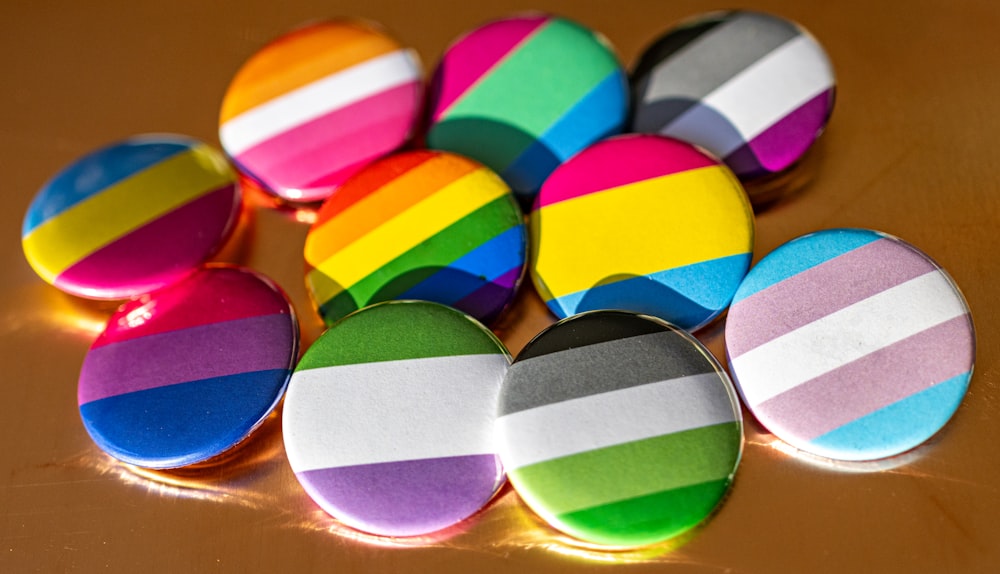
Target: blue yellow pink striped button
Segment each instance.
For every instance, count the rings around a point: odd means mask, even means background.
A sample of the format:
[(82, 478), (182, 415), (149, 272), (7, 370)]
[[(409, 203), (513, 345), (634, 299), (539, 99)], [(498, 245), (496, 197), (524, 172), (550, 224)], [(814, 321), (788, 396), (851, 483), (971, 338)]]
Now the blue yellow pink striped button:
[(328, 513), (354, 529), (385, 536), (413, 536), (439, 531), (467, 518), (488, 502), (505, 479), (493, 447), (492, 432), (498, 391), (510, 359), (500, 341), (481, 324), (451, 307), (423, 301), (391, 301), (370, 306), (346, 317), (326, 331), (307, 351), (293, 374), (283, 411), (283, 433), (287, 455), (293, 471), (309, 495)]
[(974, 363), (974, 331), (968, 307), (951, 278), (926, 255), (896, 237), (865, 229), (834, 229), (803, 236), (778, 247), (751, 270), (737, 292), (726, 322), (726, 342), (731, 372), (748, 407), (760, 422), (779, 438), (808, 453), (839, 460), (871, 460), (902, 453), (929, 439), (951, 418), (966, 392)]
[(742, 449), (742, 415), (729, 379), (712, 355), (689, 334), (656, 318), (618, 311), (593, 311), (568, 318), (543, 331), (524, 348), (507, 373), (500, 395), (496, 432), (497, 448), (512, 484), (530, 508), (556, 528), (587, 542), (617, 546), (645, 545), (672, 538), (693, 528), (712, 513), (730, 486)]

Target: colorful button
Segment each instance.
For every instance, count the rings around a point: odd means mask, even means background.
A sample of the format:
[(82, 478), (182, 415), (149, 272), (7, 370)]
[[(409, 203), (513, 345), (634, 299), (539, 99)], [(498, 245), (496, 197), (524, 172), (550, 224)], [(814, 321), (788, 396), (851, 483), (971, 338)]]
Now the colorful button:
[(394, 299), (423, 299), (453, 306), (488, 324), (512, 301), (526, 262), (526, 240), (522, 214), (508, 187), (492, 171), (476, 162), (446, 152), (416, 151), (389, 157), (370, 166), (349, 181), (322, 206), (305, 242), (306, 282), (319, 311), (327, 325), (370, 303)]
[(571, 317), (550, 327), (528, 343), (509, 370), (501, 389), (496, 433), (498, 450), (511, 482), (528, 506), (554, 527), (584, 541), (615, 546), (645, 545), (674, 537), (696, 526), (711, 514), (729, 488), (743, 448), (741, 412), (729, 379), (711, 354), (692, 336), (656, 318), (617, 311), (596, 311)]
[(293, 310), (281, 290), (271, 281), (251, 271), (235, 267), (209, 266), (180, 282), (125, 303), (111, 317), (106, 328), (87, 353), (79, 379), (78, 398), (84, 426), (101, 449), (124, 462), (148, 468), (174, 468), (204, 461), (224, 452), (246, 438), (268, 416), (281, 399), (297, 355), (298, 329)]
[(435, 532), (463, 520), (487, 504), (505, 479), (493, 446), (492, 433), (498, 391), (510, 360), (505, 348), (489, 330), (457, 310), (425, 301), (392, 301), (365, 308), (331, 327), (310, 347), (293, 374), (283, 412), (283, 435), (290, 465), (306, 491), (326, 512), (353, 528), (384, 536), (412, 536)]
[(428, 147), (458, 152), (480, 161), (499, 173), (527, 206), (544, 180), (559, 164), (589, 144), (623, 130), (627, 114), (628, 92), (626, 75), (606, 41), (587, 28), (563, 18), (533, 14), (490, 22), (463, 36), (446, 50), (436, 71), (430, 93), (430, 125), (426, 138)]
[(628, 135), (609, 139), (588, 148), (558, 168), (543, 185), (531, 217), (532, 275), (538, 291), (556, 317), (566, 317), (586, 310), (619, 309), (651, 314), (693, 331), (719, 315), (727, 306), (750, 264), (755, 222), (746, 194), (729, 169), (690, 144), (654, 135)]
[(731, 370), (748, 408), (774, 435), (803, 451), (838, 460), (870, 460), (898, 454), (915, 447), (936, 433), (953, 415), (968, 388), (974, 360), (974, 332), (968, 305), (948, 275), (923, 253), (898, 238), (861, 228), (819, 231), (793, 240), (771, 252), (752, 269), (737, 292), (727, 319), (725, 335)]
[(372, 25), (360, 21), (340, 20), (310, 25), (291, 32), (271, 42), (244, 64), (230, 85), (223, 100), (219, 123), (222, 146), (241, 170), (278, 196), (292, 201), (311, 202), (327, 198), (344, 180), (367, 164), (401, 146), (408, 140), (419, 116), (423, 90), (421, 66), (417, 54)]
[(787, 170), (806, 152), (825, 127), (834, 105), (834, 72), (825, 51), (811, 35), (795, 23), (763, 13), (736, 11), (710, 14), (684, 23), (665, 34), (644, 52), (632, 74), (634, 116), (631, 123), (632, 131), (663, 134), (692, 142), (720, 157), (744, 181)]
[(28, 262), (44, 280), (69, 293), (94, 299), (120, 299), (151, 291), (187, 276), (215, 253), (230, 234), (242, 206), (236, 175), (220, 152), (200, 142), (183, 136), (138, 136), (93, 152), (74, 162), (45, 184), (29, 206), (22, 228), (22, 244)]

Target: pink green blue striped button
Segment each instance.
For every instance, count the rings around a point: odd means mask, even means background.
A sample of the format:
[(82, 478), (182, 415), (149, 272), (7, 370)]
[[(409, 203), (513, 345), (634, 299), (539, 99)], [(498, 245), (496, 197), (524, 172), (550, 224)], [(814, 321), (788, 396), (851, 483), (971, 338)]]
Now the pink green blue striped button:
[(293, 310), (281, 290), (273, 282), (247, 269), (223, 266), (207, 266), (184, 280), (121, 305), (86, 355), (79, 379), (78, 400), (84, 426), (95, 442), (107, 453), (127, 463), (150, 468), (174, 468), (204, 461), (220, 454), (245, 439), (269, 415), (282, 397), (297, 355), (298, 329)]
[(952, 416), (966, 393), (974, 362), (974, 329), (966, 302), (949, 276), (926, 255), (900, 239), (879, 232), (861, 229), (833, 229), (802, 236), (777, 248), (752, 268), (736, 294), (727, 318), (725, 337), (731, 372), (750, 411), (776, 436), (802, 451), (837, 460), (869, 460), (891, 456), (914, 448), (936, 433)]
[(418, 117), (422, 96), (422, 71), (417, 54), (371, 24), (353, 20), (338, 20), (305, 26), (276, 39), (250, 58), (235, 75), (223, 100), (220, 116), (220, 141), (241, 171), (281, 198), (309, 203), (327, 198), (344, 180), (368, 163), (400, 147), (409, 138)]
[(304, 489), (324, 510), (345, 524), (359, 530), (384, 536), (413, 536), (439, 531), (466, 518), (488, 503), (505, 478), (493, 447), (492, 432), (498, 390), (510, 360), (501, 342), (478, 322), (450, 307), (423, 301), (394, 301), (373, 305), (346, 317), (326, 331), (306, 352), (293, 374), (283, 411), (283, 432), (288, 461)]
[(242, 203), (236, 175), (221, 153), (202, 143), (182, 136), (152, 135), (134, 137), (88, 154), (68, 166), (42, 187), (29, 207), (22, 226), (22, 244), (27, 261), (44, 280), (73, 295), (99, 299), (120, 299), (157, 289), (186, 276), (214, 254), (231, 233)]
[(527, 505), (554, 527), (587, 542), (617, 546), (636, 546), (654, 543), (682, 534), (705, 520), (718, 505), (732, 481), (742, 451), (742, 414), (728, 377), (711, 354), (691, 335), (657, 318), (619, 311), (595, 311), (572, 316), (551, 326), (527, 344), (508, 371), (500, 395), (496, 431), (497, 448), (510, 481)]

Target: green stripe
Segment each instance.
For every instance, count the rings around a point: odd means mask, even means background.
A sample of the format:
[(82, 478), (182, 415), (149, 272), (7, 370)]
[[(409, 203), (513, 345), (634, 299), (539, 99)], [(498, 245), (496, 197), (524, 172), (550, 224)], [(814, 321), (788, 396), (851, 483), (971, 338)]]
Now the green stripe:
[(513, 484), (532, 507), (543, 507), (553, 514), (563, 514), (649, 494), (727, 477), (734, 472), (740, 454), (741, 434), (738, 422), (728, 422), (616, 445), (559, 458), (508, 471)]
[[(477, 209), (394, 259), (321, 305), (321, 313), (328, 325), (359, 308), (374, 302), (394, 299), (440, 270), (496, 236), (521, 223), (514, 205), (515, 199), (509, 194), (505, 194)], [(506, 226), (478, 243), (472, 243), (499, 223)]]
[(505, 348), (493, 334), (458, 311), (443, 305), (427, 302), (391, 302), (350, 315), (326, 331), (309, 349), (298, 364), (296, 371), (333, 366), (408, 359), (480, 354), (506, 354)]

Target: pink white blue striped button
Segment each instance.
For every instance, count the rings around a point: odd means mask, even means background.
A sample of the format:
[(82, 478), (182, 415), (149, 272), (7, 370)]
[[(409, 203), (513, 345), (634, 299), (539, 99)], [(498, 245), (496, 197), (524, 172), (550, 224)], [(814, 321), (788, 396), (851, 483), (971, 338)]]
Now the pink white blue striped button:
[(791, 241), (772, 252), (751, 269), (736, 294), (726, 323), (726, 341), (731, 371), (746, 404), (761, 423), (778, 437), (803, 451), (838, 460), (871, 460), (905, 452), (930, 438), (951, 418), (967, 390), (974, 362), (974, 329), (966, 302), (948, 275), (922, 252), (899, 239), (879, 232), (860, 229), (839, 229), (816, 232)]
[(492, 430), (500, 385), (510, 360), (502, 344), (484, 326), (455, 309), (431, 302), (393, 301), (374, 305), (353, 313), (331, 327), (310, 347), (293, 374), (283, 411), (283, 433), (287, 455), (293, 471), (309, 495), (330, 515), (358, 530), (385, 536), (414, 536), (438, 531), (465, 519), (488, 502), (505, 479), (493, 447)]
[(379, 29), (361, 21), (339, 20), (304, 26), (273, 41), (247, 61), (233, 79), (224, 98), (220, 115), (220, 141), (241, 171), (259, 182), (264, 188), (285, 199), (306, 202), (322, 200), (330, 195), (345, 179), (365, 165), (401, 146), (409, 137), (417, 119), (422, 96), (422, 70), (416, 54)]
[(247, 437), (272, 411), (284, 393), (297, 353), (298, 329), (293, 310), (281, 290), (269, 280), (249, 270), (234, 267), (208, 266), (182, 281), (127, 302), (115, 312), (85, 358), (79, 379), (78, 402), (84, 425), (95, 442), (109, 454), (125, 462), (149, 468), (173, 468), (197, 463), (221, 454)]

